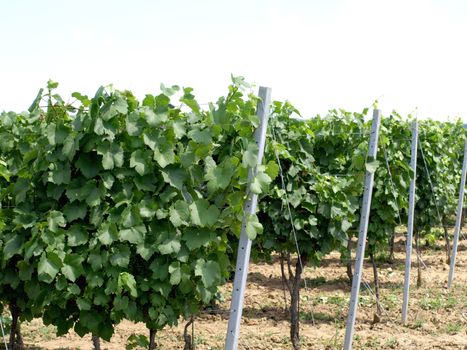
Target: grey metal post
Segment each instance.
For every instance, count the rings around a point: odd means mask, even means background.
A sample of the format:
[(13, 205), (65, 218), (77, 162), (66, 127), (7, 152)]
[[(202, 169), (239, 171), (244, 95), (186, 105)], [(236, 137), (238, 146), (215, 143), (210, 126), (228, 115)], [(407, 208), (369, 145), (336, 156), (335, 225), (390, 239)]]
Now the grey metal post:
[(409, 295), (411, 266), (412, 244), (414, 220), (415, 195), (416, 183), (417, 150), (418, 136), (418, 123), (416, 119), (412, 124), (411, 158), (410, 166), (413, 171), (413, 176), (411, 180), (409, 191), (409, 201), (408, 222), (407, 227), (406, 250), (405, 272), (404, 281), (404, 289), (402, 311), (402, 323), (407, 324), (407, 318)]
[[(355, 271), (353, 276), (350, 303), (344, 342), (344, 350), (351, 350), (354, 331), (354, 326), (356, 317), (362, 272), (367, 233), (371, 203), (372, 192), (374, 180), (374, 172), (367, 171), (366, 173), (363, 200), (359, 230), (358, 244), (356, 254)], [(381, 115), (380, 110), (374, 109), (368, 154), (368, 159), (376, 159)]]
[(464, 148), (464, 155), (462, 171), (460, 186), (459, 191), (459, 195), (455, 226), (454, 237), (454, 241), (452, 251), (448, 281), (448, 289), (451, 288), (455, 270), (455, 264), (457, 252), (461, 222), (463, 205), (465, 184), (466, 179), (467, 165), (467, 140), (466, 138)]
[[(245, 290), (247, 278), (251, 247), (251, 242), (246, 233), (246, 225), (247, 215), (256, 213), (257, 199), (257, 194), (250, 194), (245, 204), (238, 250), (230, 310), (230, 314), (225, 345), (225, 350), (236, 350), (238, 346), (238, 342)], [(257, 113), (260, 119), (260, 123), (255, 133), (255, 139), (259, 147), (257, 165), (261, 164), (264, 152), (266, 133), (269, 115), (269, 109), (271, 101), (271, 89), (266, 87), (259, 87), (259, 93), (260, 101), (258, 102)], [(250, 184), (257, 169), (250, 169), (248, 185)]]

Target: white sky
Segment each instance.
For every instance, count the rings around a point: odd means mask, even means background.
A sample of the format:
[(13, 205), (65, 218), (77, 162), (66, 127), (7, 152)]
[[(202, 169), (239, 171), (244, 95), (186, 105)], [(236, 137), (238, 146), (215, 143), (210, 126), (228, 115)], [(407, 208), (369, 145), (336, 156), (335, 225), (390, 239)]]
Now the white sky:
[(113, 83), (116, 88), (132, 90), (140, 99), (147, 93), (158, 93), (160, 83), (194, 87), (199, 102), (213, 101), (225, 93), (231, 74), (244, 76), (250, 83), (272, 87), (273, 99), (290, 100), (306, 117), (324, 112), (333, 107), (359, 111), (377, 99), (384, 115), (395, 109), (406, 115), (418, 108), (418, 117), (433, 117), (460, 116), (467, 123), (467, 0), (457, 0), (195, 0), (146, 1), (92, 0), (71, 1), (55, 0), (0, 0), (0, 110), (26, 110), (38, 91), (50, 78), (60, 82), (59, 93), (66, 96), (75, 90), (92, 96), (99, 86)]

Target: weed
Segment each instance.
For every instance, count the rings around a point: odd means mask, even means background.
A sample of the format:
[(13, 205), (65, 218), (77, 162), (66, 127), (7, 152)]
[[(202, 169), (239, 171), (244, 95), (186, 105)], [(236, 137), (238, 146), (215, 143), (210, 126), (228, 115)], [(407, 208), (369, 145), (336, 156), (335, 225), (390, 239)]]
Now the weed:
[(424, 323), (424, 320), (422, 319), (417, 319), (410, 328), (415, 329), (421, 329)]
[(397, 265), (396, 268), (398, 271), (404, 271), (405, 269), (405, 265), (401, 264), (399, 265)]
[(306, 321), (314, 320), (317, 321), (321, 321), (326, 322), (333, 321), (334, 319), (332, 316), (325, 313), (319, 312), (314, 313), (312, 312), (300, 312), (300, 319)]
[(391, 337), (386, 340), (385, 345), (387, 347), (392, 348), (394, 349), (399, 348), (399, 343), (396, 337)]
[(381, 339), (377, 338), (370, 337), (365, 343), (363, 348), (372, 348), (379, 349), (381, 346), (380, 340)]
[(335, 333), (329, 340), (325, 340), (324, 344), (325, 349), (333, 350), (337, 350), (342, 348), (342, 344), (339, 338), (339, 327), (337, 321), (335, 324)]
[(373, 296), (360, 295), (359, 300), (359, 306), (366, 307), (370, 307), (374, 305), (374, 303)]
[(208, 343), (207, 339), (201, 336), (197, 336), (194, 341), (195, 345), (207, 345)]
[(394, 294), (388, 294), (383, 297), (383, 302), (385, 306), (388, 310), (394, 310), (398, 308), (400, 304), (400, 295)]
[(337, 295), (333, 295), (328, 297), (328, 303), (331, 304), (338, 306), (343, 307), (348, 303), (348, 298), (347, 298), (344, 296)]
[(326, 278), (322, 277), (318, 277), (311, 279), (307, 279), (306, 282), (308, 287), (317, 287), (326, 284)]
[(375, 257), (376, 262), (382, 263), (386, 263), (389, 259), (389, 251), (380, 251)]
[(462, 325), (460, 322), (456, 322), (452, 323), (447, 323), (444, 329), (445, 333), (451, 334), (451, 335), (459, 333), (461, 331)]
[(456, 306), (458, 301), (455, 297), (451, 295), (447, 296), (440, 294), (432, 295), (431, 297), (428, 293), (420, 302), (420, 307), (425, 310), (434, 310), (447, 309), (451, 309)]

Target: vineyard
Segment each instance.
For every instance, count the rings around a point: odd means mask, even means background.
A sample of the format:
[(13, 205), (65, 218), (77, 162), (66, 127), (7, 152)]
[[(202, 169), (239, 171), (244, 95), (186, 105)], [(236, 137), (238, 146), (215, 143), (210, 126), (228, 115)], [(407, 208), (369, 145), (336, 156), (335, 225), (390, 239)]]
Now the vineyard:
[[(464, 145), (467, 134), (461, 122), (444, 122), (397, 115), (380, 116), (377, 104), (357, 114), (338, 109), (308, 120), (289, 102), (270, 101), (270, 90), (262, 88), (258, 97), (243, 78), (233, 78), (227, 94), (211, 104), (198, 103), (191, 88), (161, 86), (161, 92), (138, 101), (131, 92), (101, 87), (93, 98), (74, 92), (69, 102), (54, 92), (59, 85), (51, 81), (41, 90), (26, 113), (2, 112), (0, 119), (0, 300), (3, 310), (1, 327), (7, 349), (63, 348), (148, 349), (241, 349), (298, 349), (405, 348), (465, 349), (467, 345), (467, 274), (466, 243), (461, 220), (465, 176)], [(403, 297), (407, 302), (408, 315), (404, 320)]]

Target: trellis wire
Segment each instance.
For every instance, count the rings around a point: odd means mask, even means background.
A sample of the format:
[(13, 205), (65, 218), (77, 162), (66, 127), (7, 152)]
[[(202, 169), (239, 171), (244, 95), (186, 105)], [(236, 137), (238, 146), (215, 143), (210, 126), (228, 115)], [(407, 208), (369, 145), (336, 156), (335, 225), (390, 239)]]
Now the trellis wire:
[(384, 306), (378, 298), (377, 298), (375, 293), (371, 287), (371, 286), (366, 280), (362, 278), (362, 283), (363, 285), (373, 296), (377, 305), (379, 305), (380, 310), (382, 310), (385, 315), (392, 321), (393, 321), (392, 317), (389, 315)]
[[(395, 186), (393, 181), (393, 177), (391, 172), (387, 155), (387, 150), (385, 147), (384, 151), (384, 155), (387, 169), (390, 176), (389, 178), (390, 182), (393, 192), (398, 215), (399, 223), (400, 227), (402, 225), (402, 221), (400, 212), (400, 208), (397, 201)], [(425, 269), (427, 269), (427, 267), (418, 251), (416, 251), (416, 253), (421, 262)]]
[[(275, 154), (278, 162), (280, 178), (281, 178), (281, 184), (283, 191), (284, 189), (285, 195), (286, 203), (290, 221), (291, 221), (292, 231), (296, 248), (299, 262), (302, 271), (304, 272), (304, 268), (302, 263), (300, 251), (298, 241), (294, 224), (287, 193), (281, 164), (278, 152), (275, 149)], [(271, 128), (273, 139), (273, 140), (277, 142), (275, 135), (274, 130)], [(304, 284), (306, 289), (307, 289), (306, 278), (304, 278)]]
[[(277, 150), (275, 150), (275, 153), (277, 160), (279, 168), (279, 172), (281, 180), (281, 186), (284, 191), (287, 208), (289, 214), (289, 218), (291, 222), (292, 230), (294, 238), (296, 248), (297, 252), (297, 256), (303, 275), (304, 287), (307, 292), (308, 290), (307, 281), (303, 264), (301, 258), (299, 246), (295, 228), (294, 225), (292, 213), (290, 208), (290, 204), (285, 184), (283, 170)], [(274, 130), (271, 127), (271, 132), (273, 140), (277, 142)], [(311, 314), (312, 320), (312, 324), (316, 324), (315, 323), (313, 308)]]
[(390, 184), (392, 188), (393, 192), (393, 196), (395, 201), (395, 205), (396, 205), (399, 223), (399, 227), (400, 226), (402, 225), (402, 221), (400, 213), (400, 209), (398, 204), (398, 200), (396, 194), (396, 189), (393, 180), (392, 174), (390, 168), (388, 159), (387, 154), (387, 150), (388, 149), (384, 148), (384, 155), (385, 161), (389, 176)]
[(434, 202), (438, 218), (439, 221), (441, 226), (444, 226), (442, 220), (439, 209), (438, 204), (438, 200), (434, 188), (433, 184), (431, 180), (431, 175), (427, 165), (426, 159), (424, 155), (422, 144), (422, 142), (418, 142), (418, 144), (422, 157), (423, 162), (424, 164), (424, 168), (428, 176), (428, 180), (430, 187), (434, 200)]
[(5, 347), (6, 350), (8, 350), (8, 347), (5, 334), (4, 329), (3, 322), (3, 318), (4, 317), (0, 316), (0, 325), (2, 334)]

